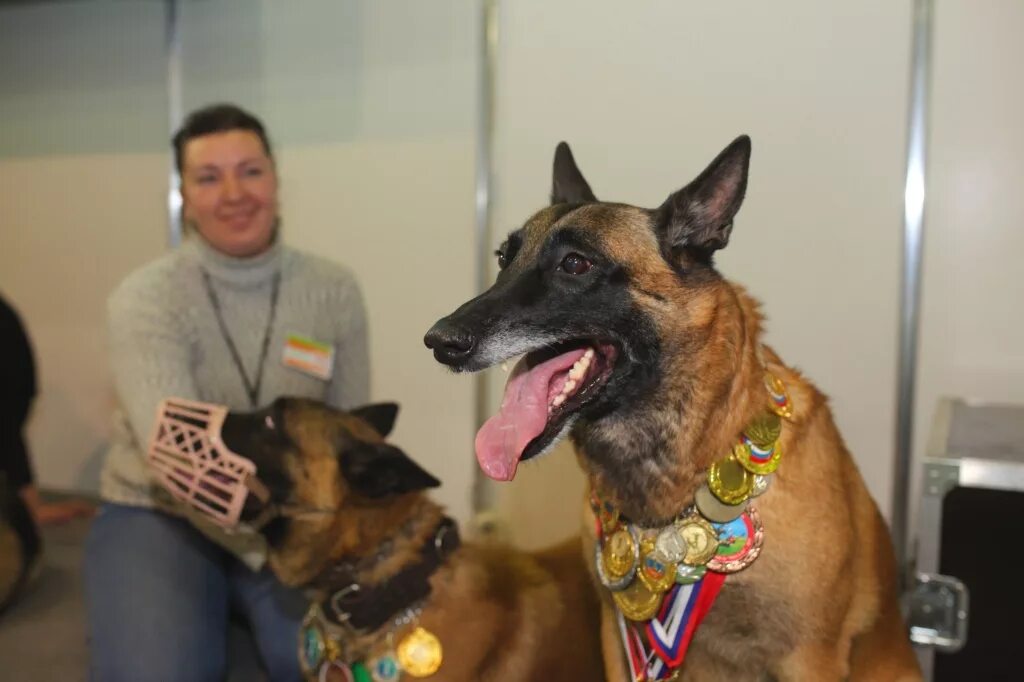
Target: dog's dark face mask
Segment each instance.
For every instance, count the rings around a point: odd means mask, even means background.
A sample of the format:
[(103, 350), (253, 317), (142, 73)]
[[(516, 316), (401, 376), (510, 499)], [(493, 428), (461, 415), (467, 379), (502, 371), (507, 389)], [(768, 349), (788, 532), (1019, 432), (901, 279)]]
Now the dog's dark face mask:
[(291, 553), (301, 548), (304, 557), (311, 547), (323, 550), (332, 540), (341, 516), (386, 507), (398, 496), (438, 486), (439, 482), (398, 448), (383, 441), (393, 428), (399, 407), (392, 403), (373, 404), (347, 412), (336, 410), (316, 401), (296, 398), (281, 398), (262, 410), (245, 413), (229, 413), (220, 432), (224, 442), (232, 451), (251, 460), (257, 466), (257, 476), (270, 493), (270, 500), (265, 503), (250, 494), (242, 513), (242, 522), (250, 522), (266, 516), (268, 506), (277, 512), (261, 528), (272, 552)]
[(664, 386), (670, 365), (677, 365), (698, 347), (707, 306), (700, 303), (700, 294), (722, 283), (712, 264), (712, 254), (727, 244), (733, 220), (745, 193), (751, 141), (744, 136), (731, 143), (696, 179), (653, 210), (597, 201), (564, 142), (556, 148), (551, 206), (540, 211), (509, 236), (497, 253), (500, 272), (492, 287), (435, 324), (424, 339), (436, 359), (457, 371), (477, 371), (522, 355), (508, 380), (501, 410), (485, 424), (476, 437), (477, 460), (487, 475), (499, 480), (511, 480), (519, 462), (545, 452), (567, 433), (598, 451), (602, 442), (623, 438), (621, 424), (628, 419), (645, 438), (661, 438), (672, 423), (649, 409), (652, 404), (664, 405), (666, 394), (679, 388)]

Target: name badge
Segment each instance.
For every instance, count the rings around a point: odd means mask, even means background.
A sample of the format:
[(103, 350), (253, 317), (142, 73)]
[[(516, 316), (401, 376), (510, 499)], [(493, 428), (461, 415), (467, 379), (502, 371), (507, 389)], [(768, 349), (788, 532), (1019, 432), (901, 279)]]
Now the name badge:
[(293, 334), (288, 336), (285, 343), (282, 361), (284, 365), (323, 380), (330, 380), (332, 376), (335, 350), (333, 345), (316, 341), (302, 336)]

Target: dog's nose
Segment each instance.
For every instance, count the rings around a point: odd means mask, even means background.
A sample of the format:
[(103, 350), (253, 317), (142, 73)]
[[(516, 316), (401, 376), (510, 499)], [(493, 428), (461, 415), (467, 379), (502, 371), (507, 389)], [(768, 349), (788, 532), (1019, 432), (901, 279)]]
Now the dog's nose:
[(442, 363), (450, 365), (456, 364), (466, 359), (473, 351), (476, 345), (476, 338), (472, 333), (465, 329), (442, 319), (432, 327), (425, 335), (424, 342), (427, 347), (432, 350), (436, 360)]

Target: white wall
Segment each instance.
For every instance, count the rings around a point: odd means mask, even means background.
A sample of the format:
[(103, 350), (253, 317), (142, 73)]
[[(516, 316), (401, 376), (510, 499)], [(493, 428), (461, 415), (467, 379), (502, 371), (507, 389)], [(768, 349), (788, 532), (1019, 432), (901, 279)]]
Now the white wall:
[[(454, 302), (473, 295), (474, 138), (479, 14), (474, 0), (447, 0), (441, 3), (308, 0), (302, 4), (219, 0), (182, 3), (183, 77), (185, 110), (213, 101), (232, 100), (251, 108), (266, 121), (280, 159), (286, 240), (353, 266), (363, 285), (370, 313), (373, 397), (403, 403), (394, 439), (445, 483), (438, 496), (458, 518), (467, 519), (473, 466), (472, 385), (452, 379), (421, 345), (424, 332)], [(41, 485), (63, 488), (92, 488), (107, 435), (111, 392), (104, 347), (103, 308), (106, 295), (127, 272), (165, 250), (167, 170), (169, 163), (163, 4), (95, 0), (88, 3), (46, 3), (0, 7), (0, 288), (24, 315), (39, 355), (42, 389), (30, 430)]]
[[(749, 132), (754, 143), (748, 198), (739, 215), (730, 246), (719, 258), (720, 268), (763, 300), (768, 317), (768, 339), (787, 361), (803, 369), (832, 399), (837, 421), (883, 511), (889, 508), (893, 450), (898, 289), (911, 21), (909, 2), (862, 2), (712, 3), (519, 0), (502, 4), (498, 78), (496, 243), (546, 201), (554, 145), (567, 139), (598, 197), (653, 207), (693, 177), (736, 135)], [(499, 505), (521, 542), (538, 545), (576, 530), (582, 485), (567, 449), (525, 468), (515, 483), (499, 487)]]
[(85, 2), (3, 5), (0, 9), (0, 278), (2, 294), (20, 311), (34, 343), (41, 388), (28, 433), (40, 484), (57, 488), (95, 488), (106, 439), (113, 396), (108, 375), (103, 324), (105, 295), (129, 270), (161, 253), (165, 239), (167, 175), (166, 68), (162, 54), (164, 9), (160, 3)]
[(916, 454), (923, 454), (938, 398), (947, 395), (986, 401), (1024, 403), (1024, 291), (1019, 264), (1024, 248), (1024, 96), (1018, 71), (1024, 60), (1024, 5), (1016, 0), (991, 0), (979, 3), (966, 0), (937, 0), (933, 52), (931, 130), (927, 172), (923, 288), (918, 391), (915, 426)]

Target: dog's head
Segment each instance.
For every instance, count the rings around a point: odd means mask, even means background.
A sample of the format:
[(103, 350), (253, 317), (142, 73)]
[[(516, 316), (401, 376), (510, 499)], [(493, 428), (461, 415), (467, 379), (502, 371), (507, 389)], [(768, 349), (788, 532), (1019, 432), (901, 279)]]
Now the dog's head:
[(249, 495), (241, 519), (250, 522), (266, 513), (266, 506), (283, 511), (260, 528), (268, 543), (270, 565), (281, 579), (290, 584), (300, 584), (312, 578), (330, 560), (365, 551), (385, 533), (416, 492), (439, 485), (439, 481), (385, 439), (392, 429), (399, 407), (392, 403), (373, 404), (344, 413), (315, 401), (297, 398), (282, 398), (260, 411), (228, 414), (220, 433), (226, 447), (254, 462), (259, 479), (269, 490), (270, 500), (264, 503)]
[(712, 255), (728, 243), (733, 220), (744, 198), (751, 145), (746, 135), (731, 143), (698, 177), (653, 209), (597, 201), (565, 142), (555, 152), (551, 204), (510, 234), (497, 253), (500, 271), (494, 286), (435, 324), (424, 339), (437, 360), (458, 371), (476, 371), (524, 354), (509, 378), (501, 411), (479, 431), (476, 444), (478, 459), (484, 471), (495, 479), (511, 479), (519, 462), (544, 452), (570, 430), (590, 458), (614, 457), (610, 450), (629, 440), (632, 452), (670, 436), (695, 385), (686, 383), (705, 363), (692, 362), (713, 337), (710, 332), (722, 294), (730, 290), (713, 266)]

